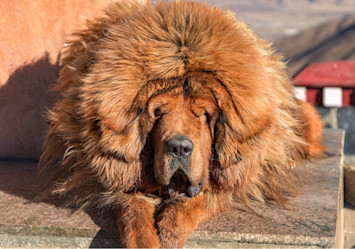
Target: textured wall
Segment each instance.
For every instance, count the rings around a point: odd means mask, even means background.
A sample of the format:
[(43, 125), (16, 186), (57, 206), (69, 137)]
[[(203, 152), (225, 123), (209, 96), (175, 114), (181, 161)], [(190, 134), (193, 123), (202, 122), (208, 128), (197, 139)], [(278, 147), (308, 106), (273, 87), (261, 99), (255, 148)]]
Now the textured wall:
[(67, 0), (50, 0), (20, 1), (2, 0), (0, 6), (0, 158), (16, 157), (21, 158), (39, 158), (43, 141), (47, 127), (47, 123), (44, 117), (45, 111), (53, 102), (54, 94), (49, 91), (58, 74), (60, 67), (58, 60), (60, 51), (69, 34), (83, 27), (86, 19), (103, 14), (101, 10), (113, 1), (109, 0), (77, 0), (73, 1)]

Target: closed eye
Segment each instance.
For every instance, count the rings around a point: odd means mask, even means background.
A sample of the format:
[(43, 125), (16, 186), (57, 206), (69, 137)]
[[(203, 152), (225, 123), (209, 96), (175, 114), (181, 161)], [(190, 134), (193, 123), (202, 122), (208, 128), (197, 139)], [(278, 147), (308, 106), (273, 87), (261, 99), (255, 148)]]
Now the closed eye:
[(203, 114), (206, 116), (206, 121), (209, 125), (210, 123), (210, 115), (208, 115), (208, 113)]
[(155, 118), (160, 118), (167, 113), (165, 112), (160, 108), (162, 107), (159, 107), (155, 109), (154, 112)]
[(195, 108), (191, 110), (193, 111), (192, 112), (194, 116), (199, 118), (200, 117), (203, 115), (206, 115), (206, 113), (204, 109), (202, 108)]

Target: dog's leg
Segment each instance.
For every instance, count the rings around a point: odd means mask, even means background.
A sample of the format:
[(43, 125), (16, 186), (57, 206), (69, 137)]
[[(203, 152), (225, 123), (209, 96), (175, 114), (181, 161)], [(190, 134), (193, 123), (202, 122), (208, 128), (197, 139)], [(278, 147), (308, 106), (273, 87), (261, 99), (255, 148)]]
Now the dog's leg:
[(196, 228), (198, 224), (204, 221), (207, 217), (209, 213), (204, 204), (205, 200), (204, 201), (205, 196), (201, 194), (193, 198), (189, 198), (185, 196), (179, 196), (165, 204), (164, 205), (163, 209), (159, 214), (157, 218), (157, 224), (161, 248), (179, 248), (183, 247), (186, 241), (192, 230)]
[(116, 210), (115, 214), (120, 235), (120, 239), (122, 247), (133, 248), (159, 248), (160, 246), (159, 240), (156, 228), (154, 226), (154, 203), (148, 198), (143, 195), (139, 193), (135, 195), (125, 195), (124, 199), (118, 206)]

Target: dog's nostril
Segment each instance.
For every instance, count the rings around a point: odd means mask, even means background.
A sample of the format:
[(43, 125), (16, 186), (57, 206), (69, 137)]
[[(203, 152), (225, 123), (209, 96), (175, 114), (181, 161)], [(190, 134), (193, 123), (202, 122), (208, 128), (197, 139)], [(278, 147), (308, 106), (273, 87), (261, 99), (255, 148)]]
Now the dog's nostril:
[(171, 153), (175, 156), (182, 157), (190, 156), (193, 150), (193, 145), (189, 138), (181, 137), (181, 138), (177, 137), (179, 138), (174, 138), (169, 140), (167, 143), (167, 151)]

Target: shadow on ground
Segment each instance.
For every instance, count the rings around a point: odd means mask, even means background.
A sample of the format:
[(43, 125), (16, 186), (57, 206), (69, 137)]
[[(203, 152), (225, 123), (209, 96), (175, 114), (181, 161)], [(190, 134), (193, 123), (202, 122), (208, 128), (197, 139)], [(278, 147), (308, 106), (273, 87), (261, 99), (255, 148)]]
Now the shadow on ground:
[[(58, 62), (52, 64), (49, 59), (48, 54), (40, 59), (16, 69), (10, 76), (6, 84), (0, 87), (0, 125), (0, 158), (7, 158), (5, 159), (0, 159), (0, 191), (14, 197), (21, 197), (23, 199), (23, 210), (18, 210), (18, 212), (31, 212), (29, 205), (36, 196), (43, 191), (45, 187), (41, 180), (37, 177), (36, 170), (37, 161), (40, 155), (42, 146), (48, 126), (46, 115), (46, 111), (52, 107), (56, 99), (57, 93), (52, 89), (54, 83), (58, 77), (61, 67)], [(92, 241), (90, 248), (101, 247), (120, 247), (118, 234), (115, 230), (114, 219), (111, 210), (89, 210), (87, 213), (95, 224), (101, 228)], [(61, 200), (55, 198), (43, 201), (44, 203), (52, 205), (56, 207), (62, 207)], [(73, 207), (72, 212), (77, 211)]]

